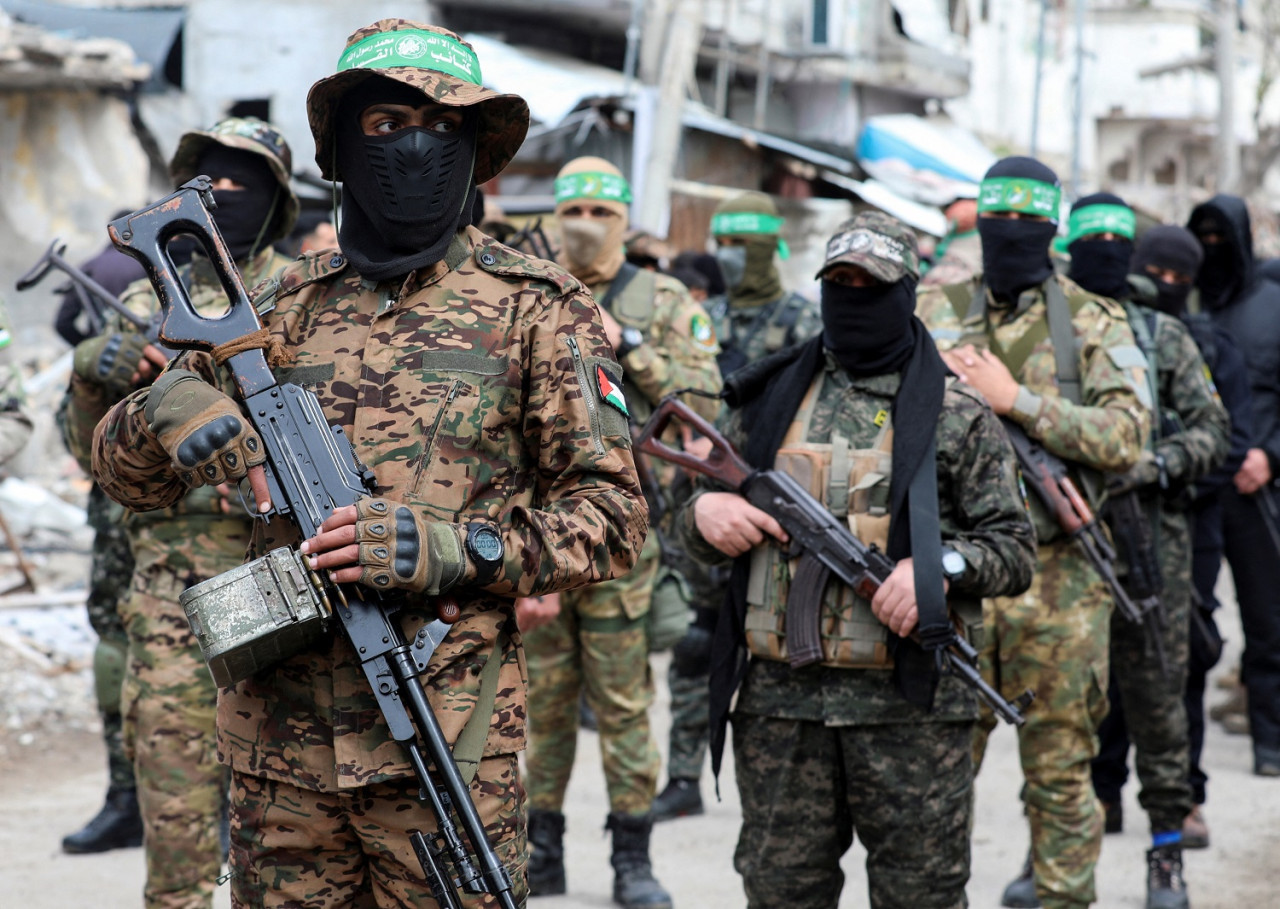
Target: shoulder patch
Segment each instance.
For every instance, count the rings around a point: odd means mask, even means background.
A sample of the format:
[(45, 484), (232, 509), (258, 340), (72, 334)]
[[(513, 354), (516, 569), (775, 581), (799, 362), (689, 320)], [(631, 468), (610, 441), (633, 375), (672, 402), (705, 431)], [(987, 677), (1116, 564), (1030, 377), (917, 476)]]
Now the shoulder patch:
[(561, 296), (585, 289), (583, 285), (562, 267), (549, 261), (532, 257), (487, 237), (485, 242), (477, 244), (473, 257), (474, 263), (482, 270), (488, 273), (515, 277), (552, 284)]
[(630, 413), (620, 383), (613, 379), (606, 371), (602, 365), (597, 364), (595, 368), (596, 372), (597, 388), (600, 399), (614, 408), (625, 417), (630, 418)]
[(713, 352), (717, 349), (717, 342), (713, 326), (708, 316), (700, 310), (692, 314), (689, 327), (690, 336), (696, 345), (706, 351)]

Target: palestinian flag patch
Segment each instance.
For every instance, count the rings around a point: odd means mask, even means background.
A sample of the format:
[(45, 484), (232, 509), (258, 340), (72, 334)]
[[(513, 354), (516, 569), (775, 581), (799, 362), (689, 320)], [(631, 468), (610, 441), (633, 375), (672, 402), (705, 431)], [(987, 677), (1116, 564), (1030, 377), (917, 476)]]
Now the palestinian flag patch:
[(603, 368), (597, 364), (597, 375), (598, 391), (602, 400), (611, 405), (626, 417), (630, 417), (629, 410), (623, 392), (614, 382)]

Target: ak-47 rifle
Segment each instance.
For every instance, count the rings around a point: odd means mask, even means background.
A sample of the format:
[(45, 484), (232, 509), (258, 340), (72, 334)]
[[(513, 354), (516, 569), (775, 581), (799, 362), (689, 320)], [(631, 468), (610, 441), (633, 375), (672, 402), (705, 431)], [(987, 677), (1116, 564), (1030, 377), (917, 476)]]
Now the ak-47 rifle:
[[(874, 545), (864, 544), (791, 476), (776, 470), (757, 470), (748, 465), (714, 427), (676, 397), (666, 397), (641, 431), (637, 445), (640, 451), (671, 462), (709, 478), (744, 496), (750, 503), (774, 517), (790, 536), (793, 553), (809, 553), (818, 563), (868, 601), (893, 570), (896, 563)], [(983, 679), (977, 668), (978, 652), (956, 633), (943, 651), (947, 668), (957, 675), (1005, 721), (1018, 727), (1026, 723), (1022, 713), (1035, 695), (1029, 689), (1011, 703)], [(705, 460), (663, 444), (659, 438), (673, 417), (692, 426), (712, 442), (712, 450)], [(790, 653), (819, 651), (819, 613), (815, 607), (811, 615), (787, 617), (787, 646)]]
[(1163, 676), (1169, 677), (1169, 668), (1163, 644), (1162, 634), (1166, 621), (1162, 600), (1163, 582), (1155, 540), (1150, 519), (1136, 491), (1130, 490), (1122, 493), (1110, 495), (1105, 504), (1104, 517), (1116, 540), (1117, 547), (1128, 568), (1125, 586), (1143, 615), (1143, 624), (1148, 650), (1155, 655)]
[[(418, 677), (459, 611), (456, 602), (437, 600), (438, 619), (424, 627), (411, 643), (405, 639), (397, 617), (405, 598), (353, 584), (338, 585), (312, 572), (308, 581), (318, 589), (362, 662), (364, 673), (393, 738), (402, 745), (420, 784), (420, 796), (437, 821), (434, 835), (413, 829), (409, 835), (437, 903), (445, 909), (462, 909), (458, 891), (494, 894), (503, 909), (516, 909), (509, 875), (492, 847)], [(214, 206), (209, 178), (201, 175), (150, 207), (113, 221), (107, 229), (114, 245), (144, 265), (162, 306), (161, 337), (172, 347), (204, 351), (257, 333), (263, 328), (225, 243), (208, 211)], [(264, 444), (272, 511), (260, 516), (287, 515), (305, 539), (312, 537), (331, 512), (369, 494), (374, 475), (357, 461), (350, 442), (339, 427), (330, 427), (315, 394), (299, 385), (276, 383), (262, 348), (250, 347), (230, 356), (226, 362), (247, 417)], [(177, 275), (167, 248), (168, 241), (181, 233), (193, 236), (207, 254), (230, 301), (230, 309), (217, 319), (199, 316)], [(288, 546), (283, 556), (305, 573), (305, 565)], [(454, 822), (455, 812), (475, 856), (474, 861)], [(452, 861), (453, 875), (447, 873), (445, 861)]]
[(92, 334), (97, 335), (102, 331), (106, 321), (106, 309), (110, 308), (131, 324), (167, 354), (172, 355), (174, 351), (166, 348), (160, 343), (159, 332), (162, 313), (157, 313), (154, 318), (149, 319), (128, 309), (118, 298), (82, 270), (69, 262), (62, 256), (67, 246), (56, 237), (44, 254), (16, 283), (16, 290), (23, 291), (38, 284), (53, 268), (59, 269), (71, 279), (71, 285), (89, 319)]
[(1072, 479), (1065, 462), (1031, 439), (1021, 426), (1002, 416), (1001, 420), (1016, 454), (1024, 480), (1061, 529), (1072, 539), (1108, 587), (1121, 614), (1129, 621), (1144, 627), (1148, 642), (1158, 657), (1162, 670), (1167, 671), (1161, 635), (1163, 608), (1157, 593), (1146, 592), (1135, 601), (1121, 583), (1114, 569), (1116, 554), (1096, 516)]

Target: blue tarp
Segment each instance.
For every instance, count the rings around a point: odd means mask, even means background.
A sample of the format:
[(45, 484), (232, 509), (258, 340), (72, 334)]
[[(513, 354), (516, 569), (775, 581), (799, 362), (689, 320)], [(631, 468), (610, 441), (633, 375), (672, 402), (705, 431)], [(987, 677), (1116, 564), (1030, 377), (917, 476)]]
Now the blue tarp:
[(944, 205), (959, 197), (976, 197), (978, 184), (988, 167), (996, 160), (996, 156), (969, 133), (951, 124), (938, 124), (909, 113), (870, 117), (863, 128), (856, 151), (857, 161), (869, 175), (907, 198), (930, 205)]

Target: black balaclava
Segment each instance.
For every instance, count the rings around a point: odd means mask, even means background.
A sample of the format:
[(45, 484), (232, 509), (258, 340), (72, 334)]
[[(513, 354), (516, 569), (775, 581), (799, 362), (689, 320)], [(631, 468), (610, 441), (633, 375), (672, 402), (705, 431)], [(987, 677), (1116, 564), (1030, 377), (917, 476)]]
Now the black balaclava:
[[(1196, 283), (1200, 293), (1201, 304), (1207, 309), (1217, 309), (1227, 306), (1253, 278), (1252, 238), (1247, 209), (1239, 197), (1219, 195), (1194, 208), (1187, 225), (1202, 246), (1204, 257)], [(1199, 236), (1211, 232), (1221, 234), (1224, 242), (1210, 245), (1199, 241)]]
[[(1049, 247), (1057, 231), (1056, 220), (1038, 221), (984, 217), (980, 214), (978, 218), (978, 230), (981, 241), (984, 270), (984, 282), (998, 302), (1013, 303), (1021, 292), (1041, 283), (1053, 274), (1054, 270), (1049, 255)], [(1018, 177), (1040, 181), (1055, 187), (1059, 185), (1057, 175), (1044, 164), (1030, 157), (1014, 156), (999, 160), (984, 174), (984, 179), (1000, 177)]]
[(853, 287), (822, 279), (820, 288), (824, 346), (831, 351), (845, 370), (855, 376), (870, 376), (899, 371), (913, 353), (914, 341), (910, 326), (915, 307), (916, 280), (908, 275), (894, 283), (881, 283), (868, 287)]
[(214, 190), (212, 194), (216, 205), (213, 218), (234, 260), (243, 262), (266, 245), (263, 239), (271, 234), (269, 222), (279, 215), (281, 189), (265, 158), (248, 151), (215, 144), (210, 146), (198, 159), (196, 170), (216, 181), (222, 178), (233, 180), (244, 187), (239, 190)]
[[(1134, 249), (1133, 240), (1126, 238), (1111, 240), (1087, 240), (1078, 238), (1071, 241), (1068, 247), (1071, 257), (1069, 277), (1087, 291), (1115, 299), (1124, 299), (1131, 295), (1127, 280)], [(1072, 207), (1072, 216), (1081, 210), (1095, 206), (1114, 206), (1129, 209), (1128, 204), (1118, 196), (1103, 192), (1082, 197)]]
[(476, 119), (474, 111), (466, 110), (462, 126), (452, 133), (439, 133), (420, 127), (408, 127), (384, 136), (365, 136), (358, 121), (361, 111), (377, 102), (421, 106), (429, 100), (419, 89), (375, 75), (348, 91), (338, 106), (335, 131), (337, 163), (344, 180), (340, 247), (362, 277), (378, 281), (405, 275), (412, 270), (440, 261), (457, 231), (470, 223), (473, 214)]
[[(1131, 265), (1131, 272), (1151, 279), (1157, 288), (1156, 307), (1176, 317), (1184, 312), (1188, 295), (1201, 266), (1204, 256), (1201, 244), (1192, 233), (1183, 227), (1171, 225), (1160, 225), (1151, 228), (1144, 233), (1136, 245)], [(1159, 280), (1145, 269), (1148, 265), (1174, 270), (1192, 277), (1192, 283), (1183, 285), (1173, 284)]]

